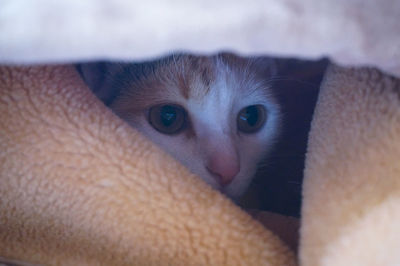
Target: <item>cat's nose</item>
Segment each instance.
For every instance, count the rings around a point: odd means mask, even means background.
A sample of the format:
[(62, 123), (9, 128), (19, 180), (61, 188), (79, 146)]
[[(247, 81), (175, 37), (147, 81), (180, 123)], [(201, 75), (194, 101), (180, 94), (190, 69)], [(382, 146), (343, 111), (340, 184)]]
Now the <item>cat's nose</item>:
[(226, 186), (230, 184), (233, 180), (240, 170), (240, 166), (239, 161), (237, 154), (225, 154), (218, 152), (212, 155), (206, 167), (206, 168), (221, 186)]

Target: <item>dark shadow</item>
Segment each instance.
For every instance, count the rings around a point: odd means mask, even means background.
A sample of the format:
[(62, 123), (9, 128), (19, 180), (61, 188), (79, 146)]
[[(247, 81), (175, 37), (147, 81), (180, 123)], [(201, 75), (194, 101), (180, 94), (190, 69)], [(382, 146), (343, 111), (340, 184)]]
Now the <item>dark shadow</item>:
[(283, 125), (281, 135), (274, 150), (268, 159), (262, 163), (250, 190), (243, 199), (241, 205), (247, 209), (252, 208), (260, 210), (264, 210), (291, 216), (300, 217), (301, 194), (305, 156), (309, 131), (313, 113), (318, 96), (320, 84), (329, 60), (307, 61), (291, 59), (282, 59), (280, 63), (278, 78), (274, 83), (274, 89), (279, 100), (282, 106), (283, 116)]

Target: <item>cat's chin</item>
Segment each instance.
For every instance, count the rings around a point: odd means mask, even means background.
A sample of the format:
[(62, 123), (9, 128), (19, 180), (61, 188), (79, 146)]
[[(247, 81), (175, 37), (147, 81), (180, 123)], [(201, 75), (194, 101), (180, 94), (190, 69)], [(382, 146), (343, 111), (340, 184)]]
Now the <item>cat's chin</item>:
[(222, 194), (226, 197), (230, 199), (235, 202), (241, 197), (238, 197), (238, 196), (231, 193), (229, 193), (229, 191), (227, 187), (223, 187), (219, 185), (211, 184), (209, 183), (210, 186), (215, 190)]
[(222, 194), (230, 199), (234, 202), (237, 203), (240, 199), (243, 194), (244, 193), (235, 193), (230, 190), (228, 185), (228, 187), (221, 187), (216, 189)]
[(248, 182), (242, 182), (233, 182), (227, 186), (223, 186), (219, 184), (211, 177), (204, 178), (204, 176), (202, 177), (203, 181), (204, 181), (215, 190), (219, 192), (230, 199), (234, 202), (237, 203), (246, 192), (247, 191), (249, 186)]

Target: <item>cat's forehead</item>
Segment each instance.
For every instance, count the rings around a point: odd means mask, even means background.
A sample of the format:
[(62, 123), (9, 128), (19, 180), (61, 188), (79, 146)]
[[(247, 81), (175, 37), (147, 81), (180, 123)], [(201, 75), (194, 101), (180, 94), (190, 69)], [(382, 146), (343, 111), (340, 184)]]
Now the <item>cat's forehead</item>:
[(210, 57), (196, 56), (183, 56), (170, 58), (168, 63), (160, 66), (154, 74), (159, 76), (164, 84), (160, 84), (164, 93), (173, 95), (173, 97), (179, 96), (186, 100), (194, 100), (201, 101), (207, 98), (225, 94), (247, 94), (253, 90), (258, 88), (260, 80), (257, 80), (255, 70), (249, 60), (247, 60), (234, 56), (224, 55)]
[(207, 96), (210, 92), (211, 88), (211, 84), (215, 82), (216, 78), (216, 67), (213, 58), (209, 57), (183, 56), (172, 58), (169, 62), (169, 64), (160, 69), (161, 73), (159, 74), (166, 76), (170, 79), (172, 84), (165, 89), (170, 90), (177, 90), (181, 97), (187, 100), (192, 99), (200, 99)]
[(182, 56), (172, 56), (160, 61), (143, 66), (139, 64), (138, 69), (130, 67), (129, 72), (132, 79), (129, 83), (125, 85), (126, 90), (122, 97), (120, 97), (119, 102), (124, 102), (126, 106), (129, 106), (129, 110), (135, 111), (146, 109), (157, 104), (173, 103), (185, 106), (189, 103), (193, 103), (200, 106), (206, 104), (229, 106), (233, 105), (254, 104), (255, 101), (268, 101), (270, 92), (268, 81), (272, 76), (268, 73), (263, 76), (259, 75), (260, 67), (254, 65), (252, 61), (247, 59), (229, 55), (207, 56), (195, 56), (186, 55)]

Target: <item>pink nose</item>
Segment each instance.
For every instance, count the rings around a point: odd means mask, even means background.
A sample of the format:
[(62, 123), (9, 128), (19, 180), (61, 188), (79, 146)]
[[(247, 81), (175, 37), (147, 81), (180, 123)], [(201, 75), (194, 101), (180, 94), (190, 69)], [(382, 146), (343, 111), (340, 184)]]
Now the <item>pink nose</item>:
[(231, 183), (240, 170), (240, 166), (238, 158), (236, 153), (232, 154), (226, 154), (219, 152), (215, 152), (211, 157), (206, 168), (212, 175), (220, 185), (225, 186)]

